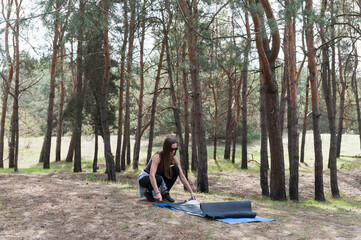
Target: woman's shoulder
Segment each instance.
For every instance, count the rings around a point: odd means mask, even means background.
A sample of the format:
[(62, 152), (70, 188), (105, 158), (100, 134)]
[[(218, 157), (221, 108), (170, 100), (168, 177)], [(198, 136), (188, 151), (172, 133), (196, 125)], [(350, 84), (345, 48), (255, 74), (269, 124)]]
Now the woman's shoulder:
[(151, 159), (155, 161), (159, 161), (161, 159), (160, 152), (156, 152), (152, 157)]
[(176, 165), (180, 163), (180, 162), (179, 158), (175, 155), (174, 157), (173, 155), (172, 161), (172, 165)]

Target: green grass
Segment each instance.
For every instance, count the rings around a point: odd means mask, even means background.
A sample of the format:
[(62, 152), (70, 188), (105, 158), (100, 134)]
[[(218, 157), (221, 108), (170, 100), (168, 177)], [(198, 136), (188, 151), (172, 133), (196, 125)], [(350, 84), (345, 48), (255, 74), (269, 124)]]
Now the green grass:
[(4, 210), (3, 209), (1, 201), (0, 204), (0, 211)]
[(299, 202), (287, 201), (273, 201), (269, 198), (263, 197), (258, 198), (254, 198), (257, 202), (262, 203), (263, 207), (271, 209), (278, 209), (282, 212), (282, 209), (292, 209), (294, 215), (302, 214), (307, 211), (318, 212), (322, 214), (326, 211), (335, 214), (341, 214), (345, 213), (349, 214), (349, 213), (357, 215), (357, 211), (361, 211), (361, 202), (354, 198), (350, 198), (332, 199), (332, 198), (324, 202), (321, 202), (313, 200), (300, 200)]
[[(50, 169), (43, 169), (43, 164), (38, 162), (43, 137), (29, 138), (21, 138), (20, 142), (19, 157), (19, 168), (18, 172), (27, 174), (36, 173), (42, 174), (73, 173), (73, 162), (68, 163), (64, 161), (54, 162), (54, 150), (51, 151), (50, 164)], [(229, 160), (223, 159), (224, 149), (224, 144), (218, 144), (217, 149), (217, 159), (213, 159), (213, 144), (209, 144), (207, 148), (208, 158), (208, 172), (225, 172), (230, 173), (244, 171), (253, 174), (259, 174), (260, 152), (259, 140), (248, 144), (248, 161), (248, 170), (241, 169), (241, 147), (238, 142), (234, 164)], [(103, 156), (103, 145), (100, 141), (99, 148), (98, 165), (100, 167), (97, 173), (93, 173), (92, 167), (93, 161), (94, 138), (82, 137), (82, 168), (83, 172), (72, 175), (76, 178), (91, 182), (106, 182), (106, 174), (104, 174), (105, 166), (105, 160)], [(343, 144), (341, 148), (341, 157), (338, 161), (338, 169), (347, 170), (361, 169), (361, 161), (356, 157), (350, 157), (360, 155), (359, 145), (354, 143), (359, 140), (358, 135), (346, 135), (343, 136)], [(314, 162), (313, 139), (312, 135), (308, 132), (306, 140), (305, 163), (300, 164), (299, 172), (302, 177), (302, 173), (312, 173), (314, 170)], [(135, 178), (146, 165), (147, 145), (144, 141), (141, 148), (139, 166), (139, 170), (132, 170), (130, 166), (128, 171), (122, 172), (126, 177)], [(326, 169), (328, 158), (328, 154), (329, 134), (322, 134), (324, 168)], [(284, 139), (284, 155), (285, 171), (288, 173), (287, 138)], [(70, 137), (63, 137), (62, 157), (65, 158)], [(0, 173), (14, 173), (13, 169), (4, 168), (6, 169), (0, 169)], [(111, 137), (113, 153), (115, 152), (116, 136)], [(157, 137), (157, 140), (160, 144), (155, 146), (153, 152), (161, 149), (161, 141)], [(123, 187), (128, 188), (133, 186), (128, 182), (121, 183)], [(189, 154), (191, 157), (191, 147), (189, 147)], [(196, 172), (188, 174), (195, 176)], [(54, 144), (51, 146), (55, 146), (55, 138), (53, 138)], [(7, 156), (6, 148), (5, 150), (5, 156)], [(9, 163), (5, 162), (5, 167)]]
[(361, 161), (355, 161), (355, 158), (346, 158), (342, 157), (337, 160), (338, 168), (344, 170), (353, 170), (361, 168)]

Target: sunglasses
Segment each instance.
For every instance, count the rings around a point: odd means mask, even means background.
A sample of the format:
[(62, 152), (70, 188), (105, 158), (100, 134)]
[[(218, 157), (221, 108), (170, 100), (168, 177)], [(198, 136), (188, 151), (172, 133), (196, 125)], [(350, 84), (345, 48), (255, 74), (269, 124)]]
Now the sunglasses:
[(178, 146), (177, 148), (170, 148), (171, 153), (173, 151), (177, 151), (178, 150)]

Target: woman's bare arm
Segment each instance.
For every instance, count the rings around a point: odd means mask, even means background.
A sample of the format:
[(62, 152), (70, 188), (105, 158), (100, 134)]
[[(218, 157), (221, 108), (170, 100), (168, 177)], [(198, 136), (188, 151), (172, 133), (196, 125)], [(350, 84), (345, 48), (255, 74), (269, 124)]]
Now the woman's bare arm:
[(180, 180), (183, 184), (185, 188), (189, 191), (192, 199), (195, 199), (195, 196), (190, 185), (183, 172), (181, 166), (180, 161), (175, 155), (174, 157), (174, 163), (179, 169), (179, 176)]
[(155, 177), (158, 166), (160, 162), (160, 158), (159, 154), (154, 154), (152, 158), (152, 163), (149, 175), (149, 178), (153, 188), (156, 194), (156, 198), (158, 201), (162, 201), (162, 197), (159, 189), (157, 185), (156, 179)]

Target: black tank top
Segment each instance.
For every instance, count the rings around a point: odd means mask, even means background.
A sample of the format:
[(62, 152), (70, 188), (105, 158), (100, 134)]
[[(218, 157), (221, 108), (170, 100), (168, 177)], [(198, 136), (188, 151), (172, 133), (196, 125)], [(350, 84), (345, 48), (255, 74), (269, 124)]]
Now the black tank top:
[[(162, 164), (158, 164), (157, 170), (156, 173), (158, 175), (164, 175), (164, 170)], [(148, 163), (145, 169), (144, 170), (148, 173), (150, 173), (152, 162), (152, 158), (154, 157), (152, 157)], [(159, 156), (159, 157), (161, 156), (157, 153)], [(154, 156), (156, 155), (152, 155)]]

